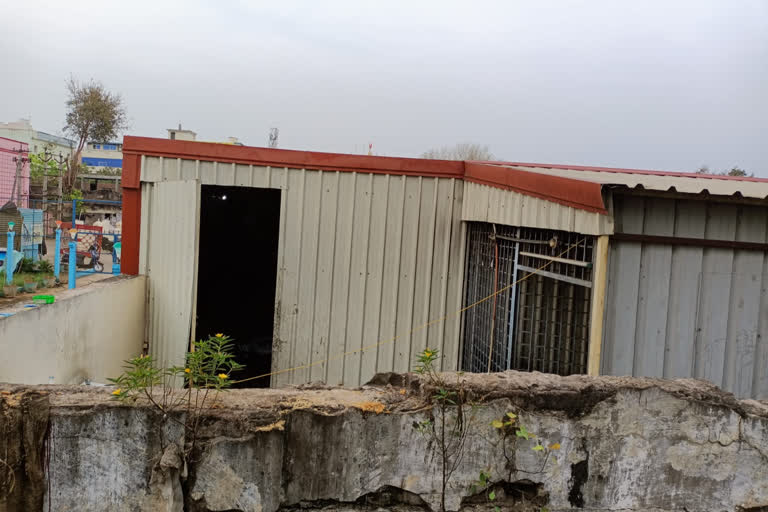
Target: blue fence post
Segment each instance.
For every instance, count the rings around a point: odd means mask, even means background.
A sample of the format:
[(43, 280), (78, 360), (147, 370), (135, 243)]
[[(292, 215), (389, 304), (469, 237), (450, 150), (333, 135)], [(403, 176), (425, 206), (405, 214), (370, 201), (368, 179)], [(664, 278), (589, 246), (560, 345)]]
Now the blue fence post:
[(112, 260), (112, 273), (118, 275), (116, 274), (120, 274), (120, 264), (117, 260), (117, 254), (121, 247), (121, 245), (118, 241), (118, 234), (112, 234), (113, 239)]
[(13, 272), (15, 267), (14, 254), (14, 242), (15, 234), (13, 231), (14, 223), (9, 221), (8, 226), (7, 238), (5, 267), (6, 273), (6, 284), (11, 286), (13, 278)]
[(71, 239), (68, 246), (69, 248), (69, 256), (68, 279), (68, 288), (73, 290), (76, 286), (76, 259), (77, 243), (75, 239), (76, 235), (76, 229), (72, 228), (70, 231)]
[(77, 200), (73, 198), (72, 203), (72, 227), (75, 228), (76, 224), (76, 208)]
[(60, 221), (57, 221), (57, 228), (55, 232), (55, 243), (54, 266), (54, 274), (56, 281), (59, 281), (60, 276), (61, 250), (61, 234)]

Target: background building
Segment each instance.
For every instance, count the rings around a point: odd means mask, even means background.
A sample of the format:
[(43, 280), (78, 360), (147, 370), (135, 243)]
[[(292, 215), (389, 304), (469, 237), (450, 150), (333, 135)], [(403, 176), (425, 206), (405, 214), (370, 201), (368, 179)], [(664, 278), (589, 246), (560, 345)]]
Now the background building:
[[(120, 173), (122, 169), (122, 142), (96, 142), (94, 141), (87, 144), (82, 153), (82, 163), (88, 166), (88, 173), (101, 176), (109, 176)], [(192, 141), (196, 141), (196, 132), (182, 128), (181, 123), (177, 128), (167, 129), (169, 139), (173, 140)], [(227, 141), (219, 143), (223, 144), (243, 146), (237, 137), (228, 137)]]
[(178, 126), (178, 129), (167, 129), (168, 133), (168, 139), (173, 140), (196, 141), (196, 132), (189, 130), (182, 129), (181, 122)]
[(89, 142), (83, 150), (81, 158), (83, 164), (87, 165), (91, 174), (107, 175), (121, 172), (122, 166), (122, 142)]
[(64, 156), (70, 156), (75, 146), (75, 141), (71, 140), (67, 138), (39, 131), (34, 129), (29, 119), (21, 119), (17, 121), (6, 123), (0, 123), (0, 136), (26, 143), (30, 153), (38, 153), (47, 148), (51, 152), (57, 155), (60, 153)]

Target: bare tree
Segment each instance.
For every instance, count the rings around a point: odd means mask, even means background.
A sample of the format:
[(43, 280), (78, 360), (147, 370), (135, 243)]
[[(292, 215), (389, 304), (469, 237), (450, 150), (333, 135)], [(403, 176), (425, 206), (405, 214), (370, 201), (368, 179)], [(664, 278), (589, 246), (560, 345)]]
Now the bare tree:
[(696, 174), (716, 175), (721, 176), (751, 177), (755, 177), (753, 173), (748, 173), (744, 170), (736, 166), (735, 166), (728, 170), (720, 171), (722, 172), (711, 171), (708, 166), (704, 165), (697, 170)]
[(74, 137), (77, 141), (77, 145), (72, 154), (63, 182), (64, 192), (70, 192), (81, 168), (81, 156), (85, 145), (89, 140), (93, 141), (106, 142), (116, 137), (120, 132), (126, 128), (126, 114), (120, 94), (111, 93), (100, 83), (92, 80), (88, 82), (80, 82), (71, 76), (67, 83), (68, 98), (66, 104), (66, 121), (64, 131)]
[(432, 149), (423, 153), (422, 158), (432, 159), (453, 160), (484, 161), (491, 161), (496, 159), (490, 151), (487, 145), (481, 145), (468, 143), (464, 143), (453, 146), (448, 146)]

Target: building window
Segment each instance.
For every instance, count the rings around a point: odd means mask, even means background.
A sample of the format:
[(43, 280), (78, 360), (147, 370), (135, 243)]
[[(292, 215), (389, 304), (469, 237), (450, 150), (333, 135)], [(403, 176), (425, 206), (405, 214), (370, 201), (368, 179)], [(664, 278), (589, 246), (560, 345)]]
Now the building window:
[(110, 150), (114, 151), (117, 150), (117, 145), (113, 144), (106, 144), (104, 145), (103, 145), (102, 149), (106, 150)]
[[(501, 226), (474, 222), (467, 225), (467, 261), (465, 282), (466, 304), (477, 304), (464, 313), (462, 370), (471, 372), (502, 371), (509, 369), (521, 371), (536, 371), (565, 375), (586, 373), (589, 338), (594, 237), (559, 231)], [(495, 293), (493, 301), (486, 298)]]
[(100, 149), (100, 144), (93, 144), (93, 149)]
[(173, 140), (176, 138), (176, 134), (175, 132), (171, 132), (170, 135), (170, 139)]

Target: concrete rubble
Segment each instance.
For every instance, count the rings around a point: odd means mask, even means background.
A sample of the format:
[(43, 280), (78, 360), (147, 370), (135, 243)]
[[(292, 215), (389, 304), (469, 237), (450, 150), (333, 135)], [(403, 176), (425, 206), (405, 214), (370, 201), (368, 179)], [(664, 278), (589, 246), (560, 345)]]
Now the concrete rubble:
[[(362, 389), (339, 389), (319, 385), (275, 390), (233, 390), (220, 395), (199, 426), (197, 447), (186, 464), (182, 453), (184, 430), (179, 423), (162, 418), (146, 405), (129, 406), (111, 400), (110, 388), (0, 385), (3, 428), (0, 438), (0, 512), (20, 510), (87, 511), (286, 511), (439, 510), (441, 499), (441, 461), (436, 444), (413, 426), (433, 415), (427, 399), (433, 391), (415, 375), (381, 374)], [(506, 372), (501, 374), (448, 376), (449, 383), (463, 378), (462, 396), (475, 403), (461, 418), (467, 432), (457, 468), (449, 480), (444, 501), (448, 510), (567, 511), (768, 511), (768, 403), (738, 399), (702, 381), (573, 376), (563, 377), (533, 373)], [(518, 423), (537, 435), (535, 440), (504, 434), (490, 423), (514, 411)], [(483, 470), (493, 483), (485, 492), (472, 488)], [(538, 439), (546, 446), (561, 445), (558, 450), (533, 451)], [(448, 424), (455, 424), (455, 410), (448, 413)], [(489, 490), (495, 491), (495, 501), (488, 501)]]

